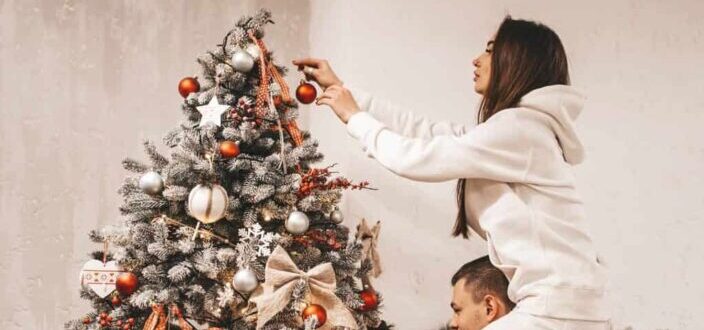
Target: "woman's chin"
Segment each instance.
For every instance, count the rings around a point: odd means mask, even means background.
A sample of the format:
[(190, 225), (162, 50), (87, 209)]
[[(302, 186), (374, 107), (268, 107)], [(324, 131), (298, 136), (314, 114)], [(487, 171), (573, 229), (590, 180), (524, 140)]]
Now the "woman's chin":
[(478, 94), (483, 95), (484, 93), (484, 89), (479, 87), (476, 83), (474, 86), (474, 91)]

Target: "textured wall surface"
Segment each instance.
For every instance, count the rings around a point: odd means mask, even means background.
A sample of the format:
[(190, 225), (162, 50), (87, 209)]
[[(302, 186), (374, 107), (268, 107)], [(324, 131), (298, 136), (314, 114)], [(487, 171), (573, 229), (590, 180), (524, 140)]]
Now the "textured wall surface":
[[(88, 230), (119, 221), (117, 189), (124, 174), (119, 162), (124, 156), (142, 157), (141, 141), (146, 138), (157, 140), (180, 120), (180, 98), (175, 89), (178, 79), (197, 72), (196, 56), (218, 43), (236, 18), (261, 6), (272, 8), (276, 24), (267, 32), (268, 44), (282, 61), (308, 54), (329, 59), (343, 80), (432, 117), (472, 123), (479, 97), (472, 92), (472, 58), (480, 52), (505, 13), (545, 22), (559, 33), (570, 55), (573, 83), (586, 91), (589, 100), (578, 125), (587, 149), (587, 162), (575, 169), (592, 224), (592, 234), (611, 272), (615, 324), (620, 329), (700, 329), (704, 315), (695, 312), (704, 302), (704, 245), (699, 237), (704, 227), (704, 150), (701, 126), (704, 122), (704, 64), (700, 58), (704, 51), (704, 5), (695, 1), (601, 1), (570, 5), (555, 1), (370, 1), (74, 1), (0, 0), (0, 217), (2, 224), (0, 247), (0, 327), (4, 329), (59, 329), (65, 320), (80, 315), (88, 307), (78, 297), (78, 270), (94, 246), (86, 237)], [(449, 317), (449, 278), (459, 265), (485, 253), (483, 241), (449, 239), (454, 210), (452, 184), (417, 184), (393, 176), (362, 154), (329, 110), (303, 109), (303, 122), (320, 141), (328, 163), (340, 163), (338, 169), (352, 179), (370, 179), (379, 192), (348, 192), (343, 207), (351, 226), (362, 216), (383, 221), (380, 245), (386, 271), (376, 286), (384, 293), (387, 317), (402, 329), (433, 329)]]

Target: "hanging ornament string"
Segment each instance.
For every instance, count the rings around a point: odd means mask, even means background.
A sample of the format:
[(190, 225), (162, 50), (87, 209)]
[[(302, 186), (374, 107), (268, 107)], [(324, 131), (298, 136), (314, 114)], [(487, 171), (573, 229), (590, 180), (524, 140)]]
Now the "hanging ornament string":
[[(277, 123), (279, 127), (278, 131), (280, 140), (280, 147), (281, 145), (280, 152), (281, 164), (284, 175), (287, 175), (287, 168), (285, 154), (285, 142), (283, 132), (281, 128), (282, 127), (282, 123), (280, 118), (281, 117), (277, 118)], [(269, 99), (272, 101), (274, 100)]]
[(108, 240), (106, 239), (104, 239), (104, 245), (103, 250), (102, 261), (104, 265), (107, 263), (108, 247)]

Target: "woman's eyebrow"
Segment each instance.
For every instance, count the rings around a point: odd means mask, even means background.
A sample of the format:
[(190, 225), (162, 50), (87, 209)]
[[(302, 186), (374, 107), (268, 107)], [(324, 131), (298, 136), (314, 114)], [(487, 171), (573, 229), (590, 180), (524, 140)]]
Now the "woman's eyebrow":
[(495, 41), (491, 40), (487, 42), (487, 47), (494, 44), (494, 42)]

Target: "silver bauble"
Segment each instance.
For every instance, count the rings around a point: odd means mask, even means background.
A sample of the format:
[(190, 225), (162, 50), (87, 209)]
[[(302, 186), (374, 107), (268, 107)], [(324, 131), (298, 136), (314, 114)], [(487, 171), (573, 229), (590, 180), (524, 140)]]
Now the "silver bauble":
[(329, 216), (330, 220), (336, 224), (340, 224), (342, 223), (344, 219), (344, 215), (343, 214), (340, 210), (336, 208), (335, 210), (331, 212)]
[(228, 195), (225, 189), (221, 186), (217, 184), (212, 184), (211, 186), (199, 184), (190, 191), (188, 199), (188, 210), (190, 215), (205, 224), (213, 223), (224, 217), (228, 206)]
[(245, 51), (256, 61), (258, 61), (260, 57), (261, 53), (261, 51), (257, 44), (251, 43), (246, 47)]
[(310, 221), (308, 217), (305, 213), (298, 211), (293, 211), (289, 216), (285, 222), (285, 227), (287, 231), (293, 234), (298, 235), (305, 233), (309, 229)]
[(253, 57), (243, 50), (239, 49), (232, 55), (232, 64), (235, 69), (239, 72), (246, 73), (252, 70), (255, 63)]
[(163, 180), (160, 174), (154, 171), (149, 171), (144, 174), (140, 177), (139, 184), (140, 189), (145, 192), (149, 194), (155, 194), (161, 192), (163, 188)]
[(252, 270), (248, 269), (239, 269), (236, 273), (232, 281), (234, 289), (241, 293), (250, 293), (258, 287), (259, 283), (257, 279), (256, 275)]

